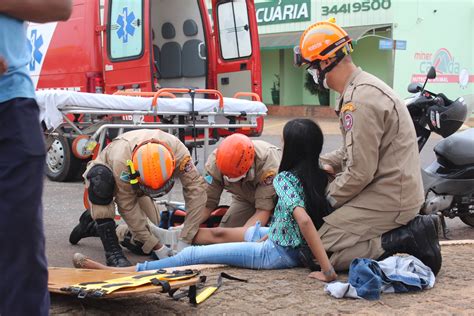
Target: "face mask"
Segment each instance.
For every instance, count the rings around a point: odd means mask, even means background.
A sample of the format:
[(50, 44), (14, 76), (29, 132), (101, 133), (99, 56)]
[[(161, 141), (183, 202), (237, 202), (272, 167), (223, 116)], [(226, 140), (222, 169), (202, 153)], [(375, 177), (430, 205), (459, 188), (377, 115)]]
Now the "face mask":
[(243, 179), (244, 177), (245, 179), (246, 174), (243, 174), (242, 176), (234, 178), (230, 178), (224, 175), (224, 179), (228, 182), (233, 183), (237, 182)]
[(325, 78), (324, 77), (323, 83), (323, 87), (328, 90), (330, 89), (327, 83), (327, 79)]
[(308, 73), (312, 76), (314, 83), (322, 89), (330, 89), (328, 85), (327, 84), (327, 80), (325, 77), (322, 81), (322, 88), (320, 85), (319, 74), (318, 70), (313, 68), (309, 68), (308, 70), (307, 68)]
[(310, 75), (311, 75), (315, 84), (318, 85), (318, 71), (316, 69), (310, 68), (308, 69), (307, 70)]

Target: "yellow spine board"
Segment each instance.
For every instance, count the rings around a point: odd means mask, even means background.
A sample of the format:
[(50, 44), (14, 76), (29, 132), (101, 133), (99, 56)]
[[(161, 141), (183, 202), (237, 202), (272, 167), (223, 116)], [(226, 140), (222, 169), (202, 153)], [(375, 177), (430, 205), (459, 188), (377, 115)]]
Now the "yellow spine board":
[(170, 282), (193, 278), (199, 274), (198, 272), (176, 273), (164, 273), (159, 271), (154, 273), (146, 274), (141, 274), (133, 276), (130, 276), (103, 281), (82, 283), (75, 284), (61, 289), (63, 291), (70, 292), (73, 294), (78, 294), (78, 297), (83, 298), (87, 296), (100, 297), (124, 288), (131, 288), (151, 284), (153, 279)]

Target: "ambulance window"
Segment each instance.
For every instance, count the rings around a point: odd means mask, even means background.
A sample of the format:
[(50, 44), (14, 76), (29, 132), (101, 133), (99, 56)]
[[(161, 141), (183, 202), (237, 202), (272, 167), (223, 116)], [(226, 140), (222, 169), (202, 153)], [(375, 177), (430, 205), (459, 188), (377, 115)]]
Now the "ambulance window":
[(140, 56), (143, 51), (143, 18), (142, 1), (132, 0), (112, 0), (110, 3), (110, 17), (109, 22), (110, 26), (108, 31), (109, 49), (109, 55), (112, 60), (125, 59), (133, 59)]
[(247, 7), (245, 0), (235, 0), (217, 5), (217, 10), (220, 44), (223, 59), (233, 59), (247, 57), (252, 54), (251, 40)]

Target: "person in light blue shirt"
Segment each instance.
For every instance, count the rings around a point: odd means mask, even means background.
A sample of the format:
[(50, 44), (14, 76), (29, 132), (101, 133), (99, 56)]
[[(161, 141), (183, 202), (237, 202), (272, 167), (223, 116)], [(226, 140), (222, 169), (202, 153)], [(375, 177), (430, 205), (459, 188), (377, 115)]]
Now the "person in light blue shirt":
[(33, 83), (30, 77), (27, 66), (31, 58), (31, 46), (26, 37), (26, 31), (27, 25), (24, 21), (13, 18), (6, 15), (0, 15), (0, 53), (6, 62), (7, 70), (0, 78), (0, 104), (16, 98), (35, 98), (35, 93)]
[(155, 261), (140, 263), (135, 267), (118, 268), (108, 267), (85, 257), (80, 254), (75, 254), (73, 260), (75, 266), (84, 268), (135, 271), (152, 270), (196, 264), (224, 264), (253, 269), (283, 269), (304, 265), (300, 257), (300, 250), (304, 247), (308, 247), (321, 266), (321, 271), (312, 272), (309, 276), (327, 282), (334, 280), (337, 276), (324, 249), (317, 230), (322, 224), (327, 211), (327, 203), (325, 197), (325, 191), (328, 181), (327, 173), (319, 167), (319, 157), (323, 144), (323, 133), (316, 123), (308, 119), (296, 119), (288, 122), (285, 126), (283, 132), (283, 153), (279, 171), (273, 182), (278, 199), (274, 212), (274, 218), (268, 228), (257, 225), (247, 229), (245, 236), (246, 242), (238, 242), (200, 246), (191, 246), (184, 249), (175, 256)]
[(41, 199), (43, 184), (43, 172), (45, 156), (45, 148), (39, 121), (39, 110), (35, 98), (34, 86), (29, 76), (27, 65), (31, 58), (31, 47), (26, 35), (27, 21), (44, 22), (67, 19), (71, 13), (72, 7), (71, 0), (0, 0), (0, 153), (0, 225), (0, 247), (2, 254), (0, 258), (0, 315), (48, 315), (50, 302), (47, 286), (48, 276), (43, 228)]

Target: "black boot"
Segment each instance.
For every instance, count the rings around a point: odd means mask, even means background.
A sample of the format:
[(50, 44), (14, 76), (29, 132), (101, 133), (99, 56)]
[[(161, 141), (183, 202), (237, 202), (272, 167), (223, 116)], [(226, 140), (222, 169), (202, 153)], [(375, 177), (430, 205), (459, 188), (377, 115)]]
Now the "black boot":
[(115, 229), (116, 227), (115, 223), (113, 219), (99, 219), (97, 225), (97, 231), (100, 237), (105, 251), (106, 261), (107, 266), (120, 267), (126, 267), (131, 266), (131, 264), (126, 257), (125, 257), (119, 244)]
[(70, 235), (69, 239), (70, 243), (74, 245), (78, 243), (82, 238), (91, 237), (98, 237), (97, 228), (97, 224), (92, 218), (89, 210), (85, 210), (80, 217), (78, 225), (74, 227)]
[(142, 248), (143, 244), (143, 243), (134, 239), (133, 238), (131, 232), (126, 232), (128, 233), (124, 236), (124, 240), (120, 242), (121, 246), (128, 249), (129, 250), (133, 253), (137, 255), (146, 256), (150, 255), (150, 253), (147, 254), (143, 252)]
[(442, 260), (438, 236), (438, 216), (432, 215), (418, 215), (406, 225), (392, 230), (382, 235), (382, 246), (385, 251), (384, 255), (380, 259), (390, 256), (396, 253), (406, 253), (414, 256), (420, 260), (432, 270), (436, 276), (441, 268)]

